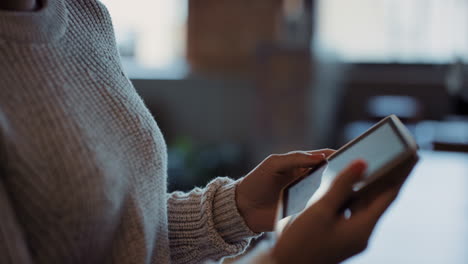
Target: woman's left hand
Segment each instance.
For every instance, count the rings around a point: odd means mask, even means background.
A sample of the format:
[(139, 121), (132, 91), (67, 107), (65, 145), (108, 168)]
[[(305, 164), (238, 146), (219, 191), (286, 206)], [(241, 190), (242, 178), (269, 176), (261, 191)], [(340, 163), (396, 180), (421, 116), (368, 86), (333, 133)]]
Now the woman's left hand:
[(336, 151), (329, 149), (323, 149), (314, 151), (296, 151), (283, 154), (275, 154), (268, 157), (241, 180), (236, 189), (236, 200), (238, 209), (245, 220), (250, 229), (255, 232), (264, 232), (273, 230), (279, 196), (283, 188), (296, 179), (306, 175), (315, 166)]

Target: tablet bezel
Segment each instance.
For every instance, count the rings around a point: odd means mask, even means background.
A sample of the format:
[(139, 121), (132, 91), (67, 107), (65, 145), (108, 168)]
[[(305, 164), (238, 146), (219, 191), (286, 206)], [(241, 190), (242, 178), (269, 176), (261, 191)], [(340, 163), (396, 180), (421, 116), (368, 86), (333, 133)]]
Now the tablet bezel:
[[(403, 154), (398, 156), (367, 177), (365, 181), (357, 186), (361, 189), (375, 181), (394, 167), (417, 154), (417, 145), (410, 133), (401, 121), (395, 115), (391, 115), (383, 119), (356, 138), (346, 144), (326, 159), (329, 161), (344, 152), (349, 148), (359, 142), (377, 129), (386, 124), (389, 124), (394, 132), (400, 139), (405, 148)], [(326, 165), (327, 161), (325, 161), (318, 165), (307, 175), (296, 180), (283, 189), (280, 196), (280, 200), (278, 206), (278, 213), (277, 220), (280, 220), (286, 217), (288, 194), (288, 189), (313, 173), (322, 166)]]

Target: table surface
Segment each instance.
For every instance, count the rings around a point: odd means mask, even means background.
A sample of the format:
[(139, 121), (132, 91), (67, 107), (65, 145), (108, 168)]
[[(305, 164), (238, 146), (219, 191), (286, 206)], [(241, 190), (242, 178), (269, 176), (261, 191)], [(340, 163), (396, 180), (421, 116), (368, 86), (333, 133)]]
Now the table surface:
[(421, 152), (421, 160), (416, 166), (402, 190), (398, 198), (385, 214), (379, 223), (369, 243), (368, 249), (363, 253), (348, 260), (345, 264), (370, 264), (419, 263), (430, 264), (434, 263), (455, 264), (468, 264), (468, 154), (443, 152), (427, 152)]

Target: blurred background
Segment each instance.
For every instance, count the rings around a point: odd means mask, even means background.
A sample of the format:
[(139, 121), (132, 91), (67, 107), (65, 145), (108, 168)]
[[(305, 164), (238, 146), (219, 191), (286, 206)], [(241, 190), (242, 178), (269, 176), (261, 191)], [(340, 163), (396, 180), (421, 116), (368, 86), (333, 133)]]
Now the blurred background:
[(102, 0), (111, 13), (123, 64), (134, 85), (154, 115), (166, 138), (169, 149), (169, 190), (186, 190), (203, 185), (215, 176), (241, 177), (268, 155), (298, 149), (337, 148), (363, 132), (378, 120), (390, 114), (397, 114), (412, 131), (421, 149), (421, 160), (394, 207), (382, 222), (367, 253), (353, 259), (349, 263), (468, 263), (468, 187), (468, 0), (177, 0)]

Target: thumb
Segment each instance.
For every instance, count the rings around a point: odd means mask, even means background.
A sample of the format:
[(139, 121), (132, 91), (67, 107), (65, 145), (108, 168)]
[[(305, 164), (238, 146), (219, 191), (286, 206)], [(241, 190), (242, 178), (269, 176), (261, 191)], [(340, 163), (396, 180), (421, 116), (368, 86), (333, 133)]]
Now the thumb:
[(275, 154), (268, 157), (267, 162), (269, 163), (269, 167), (274, 170), (280, 172), (285, 172), (293, 169), (302, 168), (309, 168), (313, 167), (317, 165), (326, 159), (326, 154), (321, 152), (317, 152), (311, 153), (300, 151), (294, 151), (289, 153), (281, 154)]
[(351, 197), (354, 192), (353, 187), (362, 177), (365, 170), (367, 166), (364, 160), (358, 160), (353, 162), (336, 177), (330, 188), (325, 195), (321, 198), (320, 202), (326, 204), (326, 206), (337, 210), (341, 209), (344, 205)]

